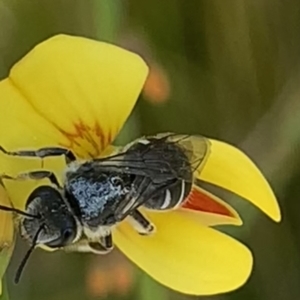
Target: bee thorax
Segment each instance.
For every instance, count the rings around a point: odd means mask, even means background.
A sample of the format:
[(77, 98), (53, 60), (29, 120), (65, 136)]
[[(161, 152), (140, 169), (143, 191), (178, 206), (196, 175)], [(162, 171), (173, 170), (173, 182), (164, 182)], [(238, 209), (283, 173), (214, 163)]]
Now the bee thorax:
[(87, 226), (93, 231), (100, 226), (112, 225), (116, 223), (116, 220), (114, 214), (115, 209), (120, 202), (125, 198), (128, 193), (128, 189), (121, 177), (103, 173), (101, 174), (88, 174), (84, 173), (76, 177), (69, 179), (67, 186), (67, 192), (69, 197), (73, 197), (80, 213), (80, 216), (83, 226)]

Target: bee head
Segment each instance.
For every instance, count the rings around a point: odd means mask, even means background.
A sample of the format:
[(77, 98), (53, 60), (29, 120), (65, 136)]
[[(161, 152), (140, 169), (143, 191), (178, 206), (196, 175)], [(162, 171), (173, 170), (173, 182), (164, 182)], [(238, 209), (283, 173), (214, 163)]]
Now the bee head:
[(60, 191), (50, 186), (40, 186), (31, 193), (27, 201), (25, 212), (16, 208), (0, 205), (0, 210), (16, 213), (22, 217), (19, 224), (21, 236), (32, 244), (20, 264), (15, 277), (15, 282), (18, 283), (23, 270), (29, 258), (35, 247), (40, 245), (47, 246), (54, 249), (66, 246), (76, 241), (81, 236), (82, 230), (80, 224), (71, 208), (66, 203)]
[[(61, 248), (74, 242), (80, 234), (80, 227), (74, 213), (64, 200), (62, 194), (54, 188), (49, 186), (40, 186), (33, 191), (29, 197), (26, 206), (26, 213), (35, 217), (24, 217), (20, 223), (20, 231), (22, 236), (32, 244), (35, 238), (36, 238), (36, 245), (44, 245), (53, 248)], [(37, 237), (36, 237), (38, 231), (39, 232)]]

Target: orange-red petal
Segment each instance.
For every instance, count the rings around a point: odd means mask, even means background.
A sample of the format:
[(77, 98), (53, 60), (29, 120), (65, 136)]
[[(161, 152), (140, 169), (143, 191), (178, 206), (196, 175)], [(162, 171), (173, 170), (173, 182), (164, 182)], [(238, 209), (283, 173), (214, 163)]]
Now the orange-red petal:
[(238, 213), (228, 204), (216, 196), (200, 187), (194, 186), (190, 194), (181, 207), (181, 210), (186, 213), (190, 213), (193, 217), (197, 218), (201, 223), (208, 226), (221, 225), (241, 225), (242, 221)]

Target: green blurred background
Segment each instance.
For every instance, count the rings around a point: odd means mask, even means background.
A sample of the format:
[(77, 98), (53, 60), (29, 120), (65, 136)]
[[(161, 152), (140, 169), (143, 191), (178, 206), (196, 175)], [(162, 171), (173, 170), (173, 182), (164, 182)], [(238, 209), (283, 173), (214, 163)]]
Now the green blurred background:
[[(126, 142), (142, 134), (166, 131), (201, 134), (231, 142), (246, 151), (259, 165), (271, 183), (280, 201), (283, 212), (283, 222), (279, 225), (272, 222), (255, 209), (243, 201), (226, 194), (226, 198), (238, 208), (247, 224), (241, 228), (225, 229), (251, 247), (255, 257), (255, 268), (249, 282), (239, 290), (228, 294), (201, 298), (207, 300), (265, 300), (298, 299), (300, 295), (300, 150), (300, 2), (295, 0), (153, 0), (0, 0), (0, 76), (4, 79), (12, 65), (36, 44), (56, 33), (69, 33), (112, 42), (139, 53), (149, 63), (151, 72), (137, 107), (119, 138), (119, 142)], [(181, 300), (194, 298), (177, 294), (159, 285), (134, 267), (117, 251), (105, 257), (89, 255), (56, 253), (51, 254), (38, 250), (33, 255), (20, 284), (16, 286), (11, 283), (16, 268), (27, 247), (20, 241), (9, 270), (7, 280), (11, 300), (119, 299), (158, 300), (176, 299)]]

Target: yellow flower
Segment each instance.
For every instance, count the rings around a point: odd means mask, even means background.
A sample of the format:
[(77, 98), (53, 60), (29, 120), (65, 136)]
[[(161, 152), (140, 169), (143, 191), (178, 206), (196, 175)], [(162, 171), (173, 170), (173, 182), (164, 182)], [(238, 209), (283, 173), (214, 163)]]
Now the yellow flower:
[[(13, 250), (14, 233), (13, 230), (14, 229), (13, 224), (13, 219), (12, 214), (0, 211), (0, 279), (2, 278), (4, 274)], [(8, 196), (0, 180), (0, 204), (6, 206), (11, 206)], [(0, 295), (2, 294), (2, 285), (0, 280)]]
[[(12, 68), (9, 77), (0, 83), (0, 145), (8, 150), (31, 149), (53, 146), (61, 146), (72, 149), (79, 158), (88, 158), (97, 157), (111, 151), (110, 145), (125, 122), (133, 107), (147, 77), (148, 69), (143, 60), (138, 56), (115, 46), (78, 37), (59, 35), (40, 44)], [(115, 243), (133, 262), (159, 282), (182, 293), (201, 295), (215, 294), (234, 290), (246, 282), (252, 270), (252, 256), (250, 250), (238, 241), (210, 227), (221, 224), (241, 225), (241, 220), (236, 211), (223, 201), (206, 191), (199, 189), (198, 196), (203, 200), (196, 211), (190, 206), (166, 213), (157, 213), (146, 211), (147, 215), (156, 226), (156, 233), (148, 237), (139, 236), (125, 221), (112, 233)], [(210, 140), (211, 145), (210, 154), (198, 177), (202, 180), (226, 189), (250, 201), (275, 221), (280, 221), (280, 212), (277, 202), (269, 185), (258, 169), (246, 155), (234, 147), (220, 141)], [(0, 154), (0, 171), (13, 176), (24, 171), (41, 169), (41, 160), (36, 158), (21, 158)], [(27, 181), (19, 182), (5, 181), (6, 188), (15, 208), (24, 209), (27, 197), (34, 187), (48, 181)], [(65, 165), (62, 157), (44, 159), (43, 168), (55, 171), (61, 177)], [(7, 232), (0, 231), (0, 242), (11, 241), (11, 220), (1, 211), (0, 228), (7, 228)], [(1, 201), (7, 198), (1, 191)]]

